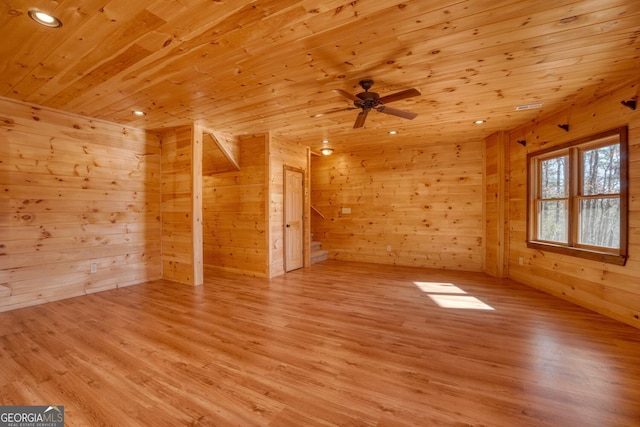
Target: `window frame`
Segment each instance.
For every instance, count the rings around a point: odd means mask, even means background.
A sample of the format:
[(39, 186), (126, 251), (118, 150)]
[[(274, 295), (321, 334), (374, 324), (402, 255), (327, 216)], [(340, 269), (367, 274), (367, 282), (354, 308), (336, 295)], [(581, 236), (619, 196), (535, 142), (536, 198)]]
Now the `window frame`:
[[(526, 242), (528, 248), (546, 251), (619, 265), (625, 265), (628, 254), (628, 129), (624, 126), (527, 154), (527, 233)], [(617, 142), (620, 147), (620, 191), (619, 195), (620, 205), (620, 248), (608, 248), (588, 245), (578, 243), (580, 200), (613, 197), (605, 194), (591, 195), (582, 195), (583, 165), (581, 153), (590, 150), (610, 145)], [(541, 199), (540, 193), (541, 165), (542, 161), (564, 155), (568, 156), (565, 177), (568, 182), (568, 217), (567, 230), (568, 236), (567, 243), (548, 241), (538, 238), (538, 224), (539, 212), (536, 206)]]

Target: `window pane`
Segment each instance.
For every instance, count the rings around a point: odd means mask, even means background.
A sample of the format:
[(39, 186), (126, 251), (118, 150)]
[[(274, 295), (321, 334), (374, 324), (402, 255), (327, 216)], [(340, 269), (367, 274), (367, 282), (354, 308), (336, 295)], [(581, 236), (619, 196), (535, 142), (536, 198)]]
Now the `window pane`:
[(584, 199), (580, 201), (580, 210), (579, 243), (586, 245), (597, 246), (611, 248), (619, 248), (620, 244), (620, 202), (619, 198), (600, 198), (596, 199)]
[(566, 200), (558, 200), (554, 201), (540, 201), (539, 229), (538, 238), (542, 240), (563, 243), (568, 243), (568, 204)]
[(548, 159), (541, 162), (541, 175), (540, 179), (541, 195), (541, 199), (564, 198), (568, 197), (568, 177), (566, 177), (568, 161), (568, 155), (559, 157)]
[(583, 182), (582, 195), (616, 194), (620, 193), (620, 144), (615, 144), (587, 151), (582, 152), (583, 177), (582, 178)]

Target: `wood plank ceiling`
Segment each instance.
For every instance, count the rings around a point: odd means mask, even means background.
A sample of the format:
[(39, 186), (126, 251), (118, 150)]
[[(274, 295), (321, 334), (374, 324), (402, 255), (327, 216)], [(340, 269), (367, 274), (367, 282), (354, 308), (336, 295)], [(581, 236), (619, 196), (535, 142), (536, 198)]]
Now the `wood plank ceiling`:
[[(234, 135), (270, 131), (285, 138), (319, 149), (321, 139), (328, 138), (336, 145), (358, 146), (384, 139), (388, 130), (395, 129), (412, 139), (429, 140), (483, 137), (500, 129), (508, 129), (567, 104), (595, 96), (637, 78), (640, 53), (640, 1), (634, 0), (403, 0), (263, 0), (245, 1), (203, 0), (1, 0), (0, 9), (0, 95), (97, 118), (148, 129), (166, 128), (200, 120), (214, 130)], [(383, 95), (414, 87), (423, 95), (395, 102), (392, 106), (420, 114), (412, 121), (372, 111), (363, 129), (352, 129), (357, 109), (313, 117), (317, 113), (350, 107), (350, 101), (331, 91), (336, 89), (359, 93), (358, 81), (366, 77), (375, 79), (373, 90)], [(55, 29), (40, 26), (28, 18), (27, 11), (33, 7), (51, 13), (62, 19), (63, 27)], [(515, 112), (517, 104), (543, 103), (542, 108)], [(148, 114), (140, 118), (131, 114), (132, 110), (143, 110)], [(472, 124), (477, 118), (488, 121), (482, 126)]]

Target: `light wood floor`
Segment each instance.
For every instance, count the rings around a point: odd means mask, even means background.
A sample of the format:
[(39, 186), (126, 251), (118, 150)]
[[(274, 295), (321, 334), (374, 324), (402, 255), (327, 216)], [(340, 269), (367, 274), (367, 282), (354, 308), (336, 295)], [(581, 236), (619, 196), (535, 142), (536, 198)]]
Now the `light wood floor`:
[(301, 426), (353, 425), (374, 426), (632, 426), (640, 422), (640, 331), (510, 281), (495, 280), (484, 275), (329, 261), (270, 280), (238, 276), (209, 277), (203, 287), (193, 288), (164, 280), (0, 314), (0, 405), (65, 405), (66, 426), (112, 425)]

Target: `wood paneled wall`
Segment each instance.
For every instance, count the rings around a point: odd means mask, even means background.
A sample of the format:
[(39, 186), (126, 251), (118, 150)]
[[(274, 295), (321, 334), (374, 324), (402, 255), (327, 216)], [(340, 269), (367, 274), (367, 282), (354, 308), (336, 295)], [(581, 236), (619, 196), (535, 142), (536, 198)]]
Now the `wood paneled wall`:
[(270, 175), (269, 184), (269, 194), (270, 204), (269, 208), (270, 240), (269, 258), (270, 262), (270, 278), (284, 273), (285, 257), (283, 244), (284, 238), (284, 166), (304, 170), (304, 196), (305, 200), (304, 239), (305, 260), (303, 265), (308, 266), (310, 262), (309, 251), (310, 234), (309, 195), (310, 186), (309, 173), (310, 151), (308, 147), (286, 141), (274, 136), (271, 140), (269, 146)]
[(269, 254), (268, 250), (269, 234), (267, 205), (268, 183), (268, 166), (267, 153), (269, 141), (267, 134), (240, 137), (240, 170), (220, 173), (204, 176), (203, 187), (203, 216), (204, 266), (210, 269), (219, 269), (264, 277), (269, 275)]
[[(160, 142), (157, 136), (139, 130), (0, 98), (0, 311), (8, 310), (143, 282), (160, 277)], [(95, 273), (90, 273), (92, 263), (97, 268)]]
[(166, 131), (162, 136), (162, 274), (164, 278), (186, 284), (199, 285), (203, 282), (202, 229), (201, 221), (202, 211), (202, 131), (198, 125), (177, 128)]
[[(621, 105), (621, 101), (637, 98), (640, 93), (640, 81), (585, 104), (573, 106), (543, 120), (510, 131), (508, 190), (509, 219), (510, 231), (508, 258), (510, 277), (522, 283), (529, 285), (640, 328), (640, 109), (632, 110)], [(543, 147), (548, 147), (625, 125), (629, 128), (629, 256), (626, 266), (619, 266), (541, 251), (528, 249), (526, 245), (526, 213), (527, 179), (526, 156), (528, 152), (535, 152)], [(569, 124), (568, 132), (559, 128), (557, 124)], [(517, 140), (526, 140), (526, 148), (519, 144)], [(521, 257), (524, 265), (518, 265)]]
[(311, 175), (311, 204), (324, 215), (325, 220), (314, 212), (311, 217), (312, 233), (334, 259), (473, 271), (482, 271), (484, 226), (483, 221), (483, 140), (460, 142), (429, 141), (422, 144), (398, 146), (396, 137), (389, 137), (389, 147), (343, 153), (337, 152), (330, 156), (312, 158)]

